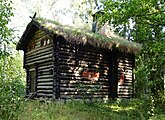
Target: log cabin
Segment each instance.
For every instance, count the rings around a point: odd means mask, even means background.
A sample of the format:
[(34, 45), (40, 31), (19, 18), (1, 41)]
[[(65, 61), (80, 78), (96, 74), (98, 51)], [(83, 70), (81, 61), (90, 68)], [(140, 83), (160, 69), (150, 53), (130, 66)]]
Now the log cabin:
[(134, 81), (134, 76), (133, 71), (135, 64), (135, 55), (140, 51), (140, 44), (132, 42), (118, 36), (112, 36), (108, 37), (85, 29), (62, 25), (56, 22), (49, 20), (41, 18), (32, 18), (31, 22), (27, 26), (21, 38), (17, 44), (16, 50), (23, 50), (24, 54), (24, 58), (23, 65), (26, 72), (26, 97), (33, 96), (33, 98), (40, 98), (40, 97), (56, 99), (69, 99), (98, 98), (102, 99), (121, 98), (132, 98), (134, 94), (134, 89), (133, 85)]

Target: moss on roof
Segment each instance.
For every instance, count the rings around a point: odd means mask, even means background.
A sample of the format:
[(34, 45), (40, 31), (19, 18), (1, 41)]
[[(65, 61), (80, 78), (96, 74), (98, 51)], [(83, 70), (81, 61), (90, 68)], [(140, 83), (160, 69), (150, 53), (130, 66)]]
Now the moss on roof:
[(91, 31), (84, 29), (77, 28), (69, 26), (62, 25), (57, 22), (49, 20), (48, 20), (41, 18), (35, 18), (34, 21), (39, 23), (39, 26), (43, 29), (45, 29), (49, 31), (50, 33), (55, 34), (61, 35), (64, 36), (65, 39), (70, 42), (74, 42), (78, 44), (86, 44), (88, 43), (96, 47), (112, 49), (116, 49), (115, 48), (121, 51), (122, 52), (130, 53), (134, 53), (135, 54), (139, 52), (141, 48), (141, 45), (137, 43), (129, 41), (123, 38), (116, 35), (110, 38), (108, 37), (106, 37), (97, 33), (94, 33)]

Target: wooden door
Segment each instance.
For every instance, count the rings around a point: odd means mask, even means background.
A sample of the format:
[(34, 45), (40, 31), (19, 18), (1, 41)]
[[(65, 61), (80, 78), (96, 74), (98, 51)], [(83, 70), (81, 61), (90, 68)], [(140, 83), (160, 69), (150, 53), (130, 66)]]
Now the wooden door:
[(31, 71), (30, 72), (30, 92), (33, 93), (36, 91), (35, 88), (36, 79), (36, 75), (35, 70)]

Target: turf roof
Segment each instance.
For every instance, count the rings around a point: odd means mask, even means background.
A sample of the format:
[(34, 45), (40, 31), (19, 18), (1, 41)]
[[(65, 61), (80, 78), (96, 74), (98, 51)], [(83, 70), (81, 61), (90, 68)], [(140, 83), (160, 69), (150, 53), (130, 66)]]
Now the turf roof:
[(135, 54), (139, 52), (141, 48), (141, 45), (137, 43), (129, 41), (123, 38), (116, 35), (112, 37), (109, 38), (104, 36), (97, 33), (94, 33), (90, 31), (85, 29), (72, 27), (70, 26), (66, 26), (62, 25), (57, 22), (41, 18), (36, 18), (32, 20), (39, 28), (47, 31), (52, 34), (62, 35), (68, 42), (73, 42), (77, 44), (87, 44), (87, 43), (92, 45), (93, 46), (102, 48), (113, 49), (117, 49), (122, 52), (130, 53), (134, 53)]

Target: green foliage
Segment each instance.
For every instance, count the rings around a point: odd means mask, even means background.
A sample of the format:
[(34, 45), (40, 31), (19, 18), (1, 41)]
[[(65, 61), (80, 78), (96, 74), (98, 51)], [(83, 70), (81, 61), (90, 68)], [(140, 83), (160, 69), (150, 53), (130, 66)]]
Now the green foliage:
[(10, 17), (14, 15), (13, 14), (12, 9), (13, 11), (12, 5), (12, 1), (10, 0), (0, 0), (0, 119), (11, 119), (15, 116), (16, 116), (17, 111), (19, 108), (20, 102), (19, 102), (24, 94), (24, 75), (25, 77), (23, 70), (21, 69), (22, 67), (21, 62), (22, 64), (22, 59), (20, 59), (20, 56), (17, 51), (16, 53), (13, 49), (13, 45), (12, 34), (13, 32), (10, 28), (9, 30), (8, 24), (10, 21)]
[(127, 1), (123, 0), (107, 0), (105, 1), (103, 0), (103, 4), (105, 13), (100, 19), (101, 22), (104, 23), (108, 21), (110, 25), (114, 27), (116, 32), (125, 37), (129, 39), (127, 40), (138, 42), (142, 44), (143, 48), (140, 55), (138, 57), (137, 55), (136, 64), (136, 80), (135, 78), (136, 93), (137, 97), (143, 96), (143, 95), (147, 93), (151, 94), (156, 95), (158, 91), (162, 91), (163, 89), (163, 83), (162, 70), (164, 69), (165, 63), (165, 48), (164, 35), (165, 19), (164, 2), (161, 0), (155, 1), (157, 0), (131, 0)]
[[(110, 120), (108, 119), (115, 120), (133, 120), (131, 119), (138, 120), (145, 120), (150, 118), (159, 117), (158, 115), (164, 116), (165, 114), (157, 112), (153, 117), (150, 113), (151, 105), (150, 98), (147, 98), (143, 100), (137, 99), (129, 99), (131, 100), (125, 99), (120, 99), (113, 101), (110, 100), (108, 103), (98, 102), (93, 103), (89, 102), (77, 101), (69, 101), (65, 102), (59, 101), (52, 102), (50, 101), (40, 102), (36, 100), (34, 101), (27, 101), (21, 104), (21, 106), (23, 109), (22, 113), (18, 115), (15, 119), (29, 120), (33, 119), (38, 120), (42, 119), (51, 120), (55, 120), (53, 119), (60, 120)], [(154, 109), (157, 110), (157, 108)]]
[(136, 41), (142, 43), (146, 41), (159, 40), (163, 38), (163, 31), (162, 31), (165, 24), (164, 4), (163, 2), (154, 0), (138, 0), (125, 1), (117, 0), (113, 1), (111, 0), (107, 0), (103, 2), (105, 14), (102, 18), (101, 21), (104, 22), (108, 21), (112, 26), (116, 28), (116, 32), (120, 32), (118, 33), (123, 36), (128, 37), (128, 39)]
[(161, 41), (156, 41), (154, 42), (149, 42), (144, 45), (141, 55), (137, 57), (137, 59), (136, 66), (137, 64), (136, 73), (136, 78), (137, 96), (144, 95), (140, 93), (148, 93), (153, 95), (157, 95), (158, 91), (163, 91), (163, 71), (165, 63), (165, 42)]
[(25, 94), (24, 89), (24, 82), (25, 74), (22, 69), (22, 60), (18, 52), (15, 52), (15, 55), (5, 56), (1, 56), (0, 63), (0, 99), (0, 119), (11, 119), (15, 116), (16, 116), (19, 110), (20, 102), (24, 95)]
[(10, 21), (10, 17), (13, 16), (12, 10), (13, 10), (12, 6), (10, 5), (12, 5), (12, 1), (10, 0), (0, 0), (0, 44), (2, 44), (4, 42), (9, 43), (8, 39), (9, 37), (10, 35), (11, 37), (11, 32), (12, 30), (7, 27), (9, 26), (7, 26)]
[(157, 97), (154, 98), (154, 102), (157, 108), (158, 107), (162, 109), (165, 109), (165, 94), (162, 92), (158, 92), (158, 93)]
[(97, 82), (88, 84), (88, 85), (82, 82), (78, 81), (76, 84), (76, 90), (77, 94), (81, 96), (82, 97), (83, 96), (82, 100), (83, 98), (84, 100), (89, 99), (91, 101), (95, 100), (94, 99), (94, 97), (93, 96), (95, 92), (96, 94), (98, 90), (99, 92), (101, 88), (101, 85), (98, 83)]

